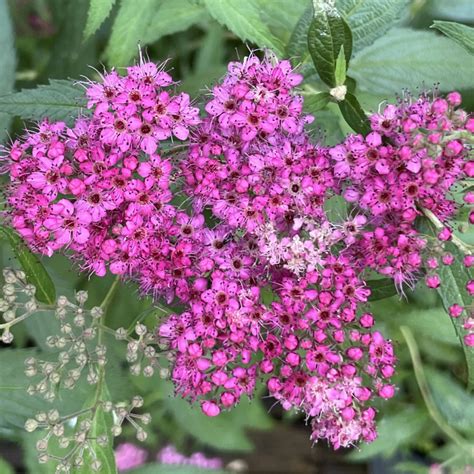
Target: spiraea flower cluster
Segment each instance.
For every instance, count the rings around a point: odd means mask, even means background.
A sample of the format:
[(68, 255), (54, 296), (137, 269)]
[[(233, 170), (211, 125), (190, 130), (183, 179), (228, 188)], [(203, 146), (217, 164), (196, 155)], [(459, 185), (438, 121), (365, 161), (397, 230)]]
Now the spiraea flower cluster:
[[(371, 131), (367, 136), (349, 135), (340, 146), (326, 147), (313, 142), (305, 127), (314, 118), (303, 113), (303, 99), (294, 91), (302, 80), (288, 62), (252, 55), (240, 63), (230, 63), (225, 77), (210, 93), (202, 119), (186, 94), (173, 94), (171, 77), (151, 62), (129, 68), (123, 77), (113, 71), (85, 85), (92, 117), (79, 117), (71, 129), (60, 123), (42, 122), (37, 130), (14, 142), (4, 157), (10, 178), (8, 220), (33, 250), (49, 255), (62, 250), (79, 262), (81, 268), (103, 277), (107, 271), (138, 282), (142, 292), (164, 300), (176, 310), (162, 320), (153, 335), (141, 322), (135, 326), (136, 338), (121, 328), (115, 337), (127, 341), (127, 357), (135, 374), (170, 376), (178, 394), (200, 404), (205, 415), (216, 416), (254, 394), (258, 381), (265, 380), (268, 393), (285, 408), (300, 411), (310, 420), (313, 440), (326, 439), (336, 448), (375, 439), (376, 399), (390, 399), (396, 392), (391, 380), (396, 365), (393, 344), (375, 329), (368, 302), (371, 291), (365, 281), (370, 270), (392, 279), (401, 292), (421, 278), (433, 289), (442, 284), (436, 268), (455, 262), (449, 245), (462, 245), (448, 224), (458, 207), (451, 195), (454, 186), (474, 174), (474, 169), (467, 156), (474, 123), (460, 108), (460, 95), (454, 92), (445, 99), (422, 96), (418, 99), (407, 98), (370, 117)], [(465, 317), (466, 344), (474, 345), (472, 316), (461, 301), (449, 308), (452, 317)], [(328, 212), (331, 200), (342, 197), (347, 207), (335, 221)], [(431, 238), (421, 232), (418, 218), (425, 216), (437, 229)], [(162, 142), (174, 140), (188, 140), (182, 149)], [(466, 268), (474, 264), (471, 249), (467, 249)], [(466, 292), (474, 294), (473, 282), (467, 282)], [(465, 202), (472, 205), (472, 192), (466, 195)]]

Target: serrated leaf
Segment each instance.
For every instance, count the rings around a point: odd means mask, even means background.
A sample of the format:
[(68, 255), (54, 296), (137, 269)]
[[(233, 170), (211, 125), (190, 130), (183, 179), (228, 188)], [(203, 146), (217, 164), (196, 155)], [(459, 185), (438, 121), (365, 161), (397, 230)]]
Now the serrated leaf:
[(394, 26), (405, 10), (410, 0), (337, 0), (336, 5), (338, 9), (347, 21), (352, 31), (354, 47), (354, 51), (356, 52), (368, 46)]
[(374, 301), (383, 299), (388, 298), (397, 294), (396, 288), (392, 279), (386, 278), (381, 278), (383, 279), (369, 280), (366, 281), (366, 285), (370, 288), (371, 292), (369, 297), (369, 301)]
[(185, 30), (191, 26), (208, 18), (207, 12), (205, 8), (200, 2), (196, 2), (192, 0), (163, 0), (152, 14), (152, 19), (142, 38), (144, 43), (147, 44), (154, 42), (164, 36)]
[(357, 81), (360, 88), (375, 94), (392, 94), (400, 92), (404, 88), (414, 89), (421, 86), (430, 88), (435, 83), (440, 83), (440, 90), (447, 91), (472, 87), (472, 72), (474, 68), (474, 57), (461, 47), (455, 44), (449, 39), (427, 31), (417, 31), (406, 28), (397, 28), (390, 31), (384, 36), (355, 56), (351, 64), (351, 73)]
[(138, 45), (141, 41), (145, 41), (146, 35), (154, 21), (155, 13), (161, 4), (161, 0), (121, 0), (118, 12), (114, 22), (108, 44), (106, 48), (105, 55), (109, 64), (113, 66), (122, 66), (127, 65), (130, 61), (138, 52)]
[(0, 235), (7, 239), (11, 246), (17, 259), (26, 275), (27, 280), (36, 287), (36, 298), (41, 302), (52, 305), (56, 302), (56, 293), (54, 284), (51, 278), (37, 256), (31, 252), (21, 238), (11, 229), (6, 227), (0, 226)]
[[(466, 284), (472, 277), (469, 270), (463, 265), (463, 253), (453, 244), (449, 242), (446, 245), (446, 250), (455, 256), (455, 260), (451, 266), (441, 265), (438, 269), (438, 273), (441, 280), (441, 284), (437, 290), (440, 297), (446, 310), (455, 303), (465, 307), (472, 305), (472, 298), (466, 290)], [(463, 347), (466, 360), (468, 375), (468, 386), (470, 389), (474, 388), (474, 348), (465, 345), (463, 339), (465, 332), (463, 328), (463, 317), (457, 318), (450, 318)], [(447, 319), (450, 316), (446, 314)]]
[(426, 412), (419, 409), (413, 409), (413, 407), (407, 407), (406, 409), (397, 414), (384, 416), (377, 425), (378, 436), (374, 442), (360, 445), (359, 449), (355, 450), (348, 456), (351, 461), (361, 461), (366, 460), (378, 455), (390, 456), (399, 448), (410, 443), (424, 429), (424, 425), (428, 420), (428, 416)]
[[(0, 95), (8, 94), (13, 88), (15, 80), (15, 68), (16, 64), (12, 25), (10, 19), (8, 8), (7, 0), (0, 0), (0, 44), (2, 48), (0, 56)], [(0, 113), (0, 141), (4, 137), (10, 123), (11, 117), (5, 113)]]
[(17, 116), (23, 119), (40, 120), (47, 117), (52, 121), (64, 121), (69, 122), (77, 117), (81, 111), (87, 112), (84, 108), (86, 104), (83, 92), (70, 81), (64, 80), (50, 80), (49, 85), (40, 85), (33, 89), (27, 89), (0, 97), (0, 112), (4, 112), (13, 116)]
[(352, 93), (347, 92), (344, 100), (338, 103), (339, 108), (343, 117), (353, 130), (364, 135), (368, 134), (371, 130), (369, 122), (367, 117), (365, 113), (359, 103), (356, 97)]
[(308, 48), (312, 58), (314, 66), (322, 81), (331, 87), (336, 86), (335, 71), (337, 57), (342, 46), (344, 47), (344, 55), (348, 66), (352, 52), (352, 37), (350, 29), (345, 21), (337, 10), (324, 0), (319, 0), (314, 6), (314, 17), (310, 25), (308, 33)]
[(344, 53), (344, 47), (345, 46), (341, 45), (341, 48), (337, 57), (335, 67), (335, 78), (336, 86), (339, 86), (344, 84), (346, 80), (346, 71), (347, 65)]
[(434, 28), (438, 30), (451, 39), (466, 49), (469, 53), (474, 54), (474, 28), (470, 27), (466, 25), (454, 22), (442, 21), (434, 21), (432, 26), (429, 28)]
[(244, 41), (250, 41), (260, 47), (266, 47), (270, 48), (281, 57), (285, 51), (282, 42), (272, 34), (268, 26), (262, 19), (260, 14), (259, 5), (257, 0), (239, 0), (239, 2), (226, 2), (222, 0), (203, 0), (211, 16), (221, 24), (224, 25), (231, 31)]
[(100, 27), (109, 15), (115, 3), (115, 0), (90, 0), (90, 4), (88, 12), (87, 21), (84, 31), (84, 39), (87, 39), (95, 33)]

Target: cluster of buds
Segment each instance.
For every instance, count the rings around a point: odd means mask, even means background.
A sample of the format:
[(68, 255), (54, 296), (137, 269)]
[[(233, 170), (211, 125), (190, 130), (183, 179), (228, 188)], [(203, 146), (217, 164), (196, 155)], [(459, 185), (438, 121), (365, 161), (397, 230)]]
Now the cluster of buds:
[(0, 341), (6, 344), (12, 343), (14, 338), (11, 329), (13, 326), (25, 320), (34, 314), (48, 310), (47, 306), (40, 303), (35, 299), (36, 288), (32, 285), (27, 283), (25, 273), (19, 270), (13, 270), (6, 267), (3, 271), (3, 276), (5, 283), (2, 288), (2, 298), (0, 298), (0, 313), (2, 313), (3, 321), (0, 325), (1, 334)]
[[(40, 412), (33, 418), (27, 420), (24, 427), (29, 433), (41, 429), (45, 433), (36, 443), (39, 463), (46, 463), (52, 460), (56, 465), (55, 473), (69, 473), (76, 469), (84, 467), (95, 472), (102, 470), (102, 463), (98, 455), (98, 447), (105, 447), (110, 443), (111, 437), (119, 436), (122, 431), (122, 424), (126, 419), (136, 430), (137, 440), (144, 441), (148, 435), (142, 426), (150, 423), (152, 417), (147, 413), (142, 414), (132, 413), (135, 409), (143, 406), (143, 398), (136, 396), (129, 402), (113, 403), (109, 401), (97, 400), (92, 406), (62, 417), (55, 408), (47, 412)], [(97, 418), (100, 412), (112, 417), (116, 421), (109, 432), (98, 432)]]
[(56, 304), (55, 314), (60, 326), (59, 334), (47, 336), (46, 343), (52, 349), (59, 350), (55, 361), (49, 360), (41, 360), (31, 357), (25, 361), (25, 372), (28, 377), (40, 376), (39, 381), (29, 386), (27, 391), (32, 395), (38, 393), (50, 401), (54, 400), (60, 385), (68, 390), (73, 390), (87, 367), (86, 381), (93, 386), (99, 381), (99, 370), (106, 365), (106, 346), (98, 342), (98, 327), (103, 311), (100, 307), (94, 307), (88, 311), (84, 306), (88, 298), (87, 291), (78, 291), (75, 296), (75, 303), (71, 302), (64, 296), (59, 297)]

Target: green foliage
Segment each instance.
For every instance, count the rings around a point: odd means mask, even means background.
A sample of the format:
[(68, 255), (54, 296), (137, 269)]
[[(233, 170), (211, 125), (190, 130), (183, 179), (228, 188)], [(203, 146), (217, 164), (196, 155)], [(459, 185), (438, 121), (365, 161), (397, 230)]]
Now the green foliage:
[[(468, 293), (465, 287), (467, 281), (472, 278), (469, 271), (462, 263), (463, 255), (457, 247), (451, 243), (447, 243), (447, 250), (456, 257), (454, 262), (451, 266), (442, 265), (439, 269), (438, 273), (443, 284), (438, 288), (438, 292), (442, 300), (446, 311), (452, 305), (456, 303), (466, 307), (472, 305), (472, 298)], [(474, 389), (474, 348), (466, 346), (462, 341), (465, 332), (462, 326), (462, 318), (450, 318), (462, 343), (465, 355), (468, 373), (468, 388)]]
[(2, 458), (0, 458), (0, 474), (14, 474), (14, 471), (12, 467), (7, 461)]
[(336, 61), (335, 68), (335, 82), (336, 86), (339, 86), (345, 84), (346, 80), (347, 64), (344, 53), (344, 47), (342, 44)]
[(348, 26), (337, 10), (322, 0), (315, 5), (314, 17), (309, 28), (308, 35), (308, 48), (312, 58), (315, 68), (319, 75), (322, 81), (331, 87), (335, 87), (337, 82), (335, 74), (337, 58), (342, 46), (345, 57), (347, 66), (352, 55), (352, 37), (351, 32)]
[(203, 4), (192, 0), (162, 0), (158, 6), (154, 10), (150, 12), (151, 16), (151, 20), (143, 35), (142, 39), (145, 44), (149, 44), (158, 41), (163, 36), (182, 31), (197, 23), (204, 21), (209, 17)]
[(349, 91), (346, 95), (344, 100), (338, 103), (339, 108), (343, 117), (353, 130), (364, 135), (368, 134), (370, 131), (370, 125), (367, 117), (356, 97), (352, 94)]
[(373, 443), (362, 445), (359, 449), (352, 452), (349, 456), (350, 460), (359, 461), (367, 460), (378, 455), (383, 455), (388, 457), (395, 453), (397, 449), (408, 444), (415, 439), (423, 430), (425, 425), (428, 420), (428, 416), (423, 410), (406, 407), (395, 414), (386, 415), (378, 422), (378, 437)]
[(54, 304), (56, 299), (56, 294), (54, 284), (46, 270), (40, 261), (37, 255), (33, 254), (27, 247), (23, 241), (12, 229), (0, 225), (0, 235), (7, 239), (11, 246), (18, 261), (21, 265), (26, 275), (27, 280), (36, 287), (36, 298), (40, 301), (47, 304)]
[[(111, 397), (104, 379), (98, 382), (95, 392), (85, 403), (83, 408), (95, 407), (91, 429), (89, 433), (91, 439), (90, 443), (96, 458), (101, 463), (101, 471), (110, 474), (115, 474), (117, 471), (113, 447), (113, 438), (111, 434), (111, 429), (113, 425), (113, 417), (112, 413), (106, 413), (101, 407), (100, 402), (105, 401), (110, 401)], [(94, 460), (91, 456), (90, 451), (84, 452), (84, 466), (91, 466)], [(97, 442), (97, 438), (101, 436), (106, 436), (108, 441), (103, 445)], [(79, 474), (85, 471), (81, 468), (73, 470), (73, 474)], [(81, 419), (79, 416), (79, 423)]]
[(221, 0), (204, 0), (207, 8), (212, 17), (216, 19), (221, 24), (226, 26), (241, 39), (250, 41), (261, 47), (268, 47), (274, 50), (278, 55), (282, 56), (284, 51), (283, 43), (276, 37), (272, 33), (269, 28), (261, 19), (259, 1), (255, 0), (239, 0), (239, 2), (224, 2)]
[(336, 0), (337, 7), (348, 23), (352, 31), (355, 53), (370, 45), (378, 38), (383, 36), (397, 21), (400, 17), (407, 6), (410, 0)]
[(450, 38), (466, 49), (469, 53), (474, 54), (474, 28), (459, 23), (443, 21), (435, 21), (431, 27), (437, 29)]
[(433, 400), (439, 411), (450, 425), (454, 428), (462, 432), (470, 435), (474, 435), (474, 396), (470, 394), (456, 381), (449, 375), (440, 371), (430, 368), (425, 368), (426, 375)]
[(309, 111), (310, 113), (314, 113), (326, 107), (326, 106), (332, 98), (328, 92), (318, 92), (316, 93), (309, 93), (304, 95), (304, 101), (305, 109)]
[(90, 0), (90, 4), (88, 12), (87, 21), (86, 26), (84, 30), (84, 38), (87, 39), (95, 33), (100, 27), (110, 14), (111, 11), (115, 3), (115, 0)]
[[(2, 47), (2, 51), (0, 55), (0, 96), (7, 94), (12, 90), (15, 80), (15, 69), (16, 63), (13, 36), (13, 31), (8, 10), (7, 0), (0, 0), (0, 44)], [(3, 139), (5, 132), (9, 125), (10, 117), (4, 113), (0, 113), (0, 139)]]
[(391, 96), (405, 88), (413, 90), (423, 85), (428, 88), (439, 81), (441, 90), (463, 89), (472, 87), (472, 72), (474, 68), (474, 57), (470, 55), (461, 47), (453, 43), (450, 39), (437, 35), (432, 32), (412, 30), (408, 28), (396, 28), (356, 55), (352, 62), (351, 73), (357, 81), (359, 87), (374, 94), (387, 94)]
[(310, 25), (313, 20), (313, 7), (311, 4), (303, 13), (296, 24), (293, 30), (290, 38), (287, 44), (286, 49), (287, 55), (297, 63), (301, 63), (303, 64), (310, 60), (310, 53), (309, 53), (307, 36)]
[(49, 80), (49, 85), (41, 85), (32, 89), (24, 89), (20, 92), (16, 92), (0, 97), (0, 112), (6, 113), (23, 119), (40, 120), (47, 116), (52, 121), (59, 120), (69, 122), (72, 118), (77, 116), (84, 108), (86, 104), (79, 88), (74, 85), (71, 81), (65, 80), (53, 80)]
[(135, 0), (121, 0), (119, 9), (113, 25), (108, 44), (105, 52), (105, 56), (109, 64), (116, 66), (121, 66), (126, 65), (137, 52), (137, 45), (143, 40), (145, 35), (153, 20), (155, 11), (159, 8), (160, 0), (142, 0), (138, 2)]

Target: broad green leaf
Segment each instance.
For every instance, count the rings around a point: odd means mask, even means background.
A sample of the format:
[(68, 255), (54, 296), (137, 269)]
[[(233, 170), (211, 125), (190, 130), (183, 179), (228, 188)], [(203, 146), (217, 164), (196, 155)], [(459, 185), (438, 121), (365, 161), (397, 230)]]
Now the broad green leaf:
[(404, 88), (414, 89), (421, 86), (430, 87), (435, 83), (440, 83), (440, 89), (444, 91), (472, 87), (472, 72), (474, 68), (474, 57), (449, 39), (427, 31), (417, 31), (406, 28), (398, 28), (392, 30), (355, 56), (351, 64), (351, 73), (357, 81), (359, 87), (374, 94), (393, 94), (399, 92)]
[(84, 32), (84, 39), (87, 39), (95, 33), (100, 27), (109, 15), (115, 3), (115, 0), (90, 0), (90, 4), (88, 12), (87, 21)]
[(443, 18), (467, 22), (474, 22), (474, 10), (472, 0), (457, 0), (453, 1), (439, 0), (430, 0), (427, 4), (427, 11), (423, 12), (433, 18)]
[[(0, 95), (8, 94), (13, 88), (15, 80), (15, 69), (16, 63), (13, 36), (13, 31), (8, 10), (8, 4), (7, 0), (0, 0), (0, 44), (2, 49), (0, 56)], [(11, 118), (10, 116), (0, 112), (0, 140), (5, 136), (6, 129), (8, 129)]]
[(444, 34), (466, 49), (469, 53), (474, 54), (474, 28), (468, 26), (463, 24), (453, 22), (443, 21), (435, 21), (431, 27), (436, 29), (440, 31)]
[(294, 60), (296, 64), (303, 64), (310, 60), (310, 53), (309, 53), (307, 36), (310, 25), (313, 20), (313, 7), (311, 3), (305, 10), (296, 24), (293, 30), (286, 48), (287, 55)]
[(338, 103), (338, 105), (342, 115), (347, 123), (350, 125), (353, 130), (364, 135), (368, 134), (370, 131), (370, 125), (366, 115), (359, 103), (356, 97), (352, 93), (347, 92), (344, 100)]
[(336, 60), (335, 71), (335, 76), (336, 86), (339, 86), (344, 84), (346, 80), (346, 71), (347, 65), (344, 53), (344, 47), (342, 44), (338, 55)]
[(70, 81), (64, 80), (50, 80), (49, 85), (40, 85), (33, 89), (26, 89), (0, 97), (0, 112), (4, 112), (13, 116), (17, 116), (23, 119), (40, 120), (47, 117), (52, 121), (63, 121), (70, 122), (76, 118), (79, 113), (84, 112), (84, 108), (86, 104), (83, 92)]
[(370, 280), (366, 280), (366, 285), (371, 289), (371, 293), (369, 297), (369, 301), (374, 301), (384, 299), (393, 296), (397, 294), (397, 290), (394, 284), (392, 279), (386, 278), (380, 278), (382, 279)]
[(315, 68), (323, 82), (332, 87), (336, 86), (335, 71), (337, 58), (342, 46), (344, 47), (344, 53), (346, 60), (346, 64), (349, 64), (352, 52), (352, 37), (350, 29), (338, 11), (325, 0), (320, 0), (314, 3), (314, 17), (309, 28), (308, 35), (308, 46)]
[(350, 460), (357, 461), (361, 461), (366, 460), (378, 455), (390, 456), (403, 446), (407, 446), (412, 441), (424, 430), (424, 425), (429, 419), (426, 412), (412, 407), (408, 407), (395, 415), (386, 415), (379, 421), (377, 426), (378, 436), (374, 442), (360, 445), (359, 449), (355, 450), (348, 456)]
[(121, 0), (118, 12), (113, 25), (112, 30), (106, 50), (105, 55), (109, 64), (115, 66), (125, 66), (138, 52), (138, 46), (141, 40), (146, 43), (147, 33), (152, 25), (155, 18), (155, 13), (159, 7), (161, 2), (160, 0)]
[(140, 467), (130, 470), (126, 470), (127, 474), (224, 474), (229, 472), (227, 471), (211, 469), (203, 469), (196, 467), (192, 466), (172, 465), (156, 463), (151, 464), (146, 464)]
[(338, 195), (335, 195), (325, 200), (324, 204), (324, 208), (327, 218), (332, 222), (340, 222), (347, 219), (348, 212), (348, 208), (347, 201), (343, 197)]
[(4, 459), (0, 457), (0, 474), (14, 474), (14, 471), (12, 466)]
[(291, 8), (288, 8), (288, 0), (254, 0), (259, 10), (262, 22), (267, 25), (272, 34), (284, 44), (289, 42), (291, 34), (303, 13), (311, 4), (311, 0), (291, 0)]
[[(442, 265), (437, 269), (441, 280), (441, 285), (437, 290), (442, 300), (444, 306), (447, 311), (452, 304), (458, 304), (465, 307), (472, 305), (472, 298), (468, 293), (465, 287), (467, 282), (472, 278), (471, 272), (463, 265), (463, 258), (464, 256), (454, 244), (448, 242), (445, 249), (455, 256), (455, 262), (450, 266)], [(465, 332), (462, 326), (463, 322), (462, 317), (456, 318), (452, 318), (446, 313), (446, 317), (451, 319), (463, 347), (466, 360), (468, 375), (468, 388), (474, 389), (474, 348), (466, 346), (463, 341)]]
[(407, 7), (409, 0), (337, 0), (336, 5), (338, 9), (347, 21), (352, 31), (354, 47), (354, 53), (372, 44), (378, 38), (384, 35), (396, 22)]
[(44, 81), (53, 78), (61, 78), (70, 77), (75, 78), (91, 74), (90, 65), (94, 65), (98, 62), (96, 42), (98, 38), (92, 38), (86, 42), (84, 40), (84, 29), (86, 25), (89, 6), (89, 0), (77, 0), (64, 2), (64, 0), (49, 0), (52, 16), (51, 20), (54, 24), (55, 32), (54, 41), (51, 46), (49, 62), (45, 66), (41, 77)]
[(151, 19), (141, 38), (145, 44), (153, 43), (164, 36), (185, 30), (191, 26), (207, 19), (208, 15), (205, 8), (200, 2), (196, 2), (192, 0), (161, 0), (155, 9), (150, 13)]
[(318, 92), (320, 93), (308, 94), (304, 94), (304, 103), (305, 109), (311, 113), (314, 113), (324, 108), (329, 102), (331, 98), (330, 94), (327, 92)]
[[(91, 447), (101, 464), (101, 472), (109, 474), (116, 474), (117, 472), (113, 447), (113, 437), (111, 433), (111, 429), (113, 425), (113, 417), (112, 413), (105, 413), (99, 404), (99, 406), (92, 419), (92, 424), (90, 432), (89, 432)], [(84, 409), (96, 405), (98, 400), (103, 401), (110, 401), (111, 399), (106, 383), (103, 380), (96, 388), (95, 394), (84, 403)], [(90, 466), (93, 460), (90, 451), (84, 452), (84, 466)], [(107, 436), (108, 442), (106, 446), (102, 446), (94, 440), (100, 436)], [(79, 474), (83, 473), (83, 469), (74, 469), (73, 474)], [(90, 415), (87, 413), (88, 420)]]
[(433, 400), (441, 414), (442, 414), (450, 426), (467, 434), (474, 434), (474, 395), (468, 393), (460, 384), (447, 374), (427, 366), (424, 368)]
[(38, 257), (29, 250), (21, 238), (11, 229), (6, 227), (0, 226), (0, 235), (7, 239), (13, 249), (15, 255), (26, 275), (27, 280), (36, 287), (36, 298), (41, 302), (52, 305), (56, 302), (56, 294), (54, 284)]
[(282, 42), (272, 34), (267, 24), (262, 20), (258, 0), (240, 0), (237, 2), (226, 2), (222, 0), (203, 0), (211, 16), (217, 20), (220, 24), (224, 25), (231, 31), (244, 41), (250, 41), (260, 47), (267, 47), (271, 49), (281, 57), (284, 52), (284, 48)]

